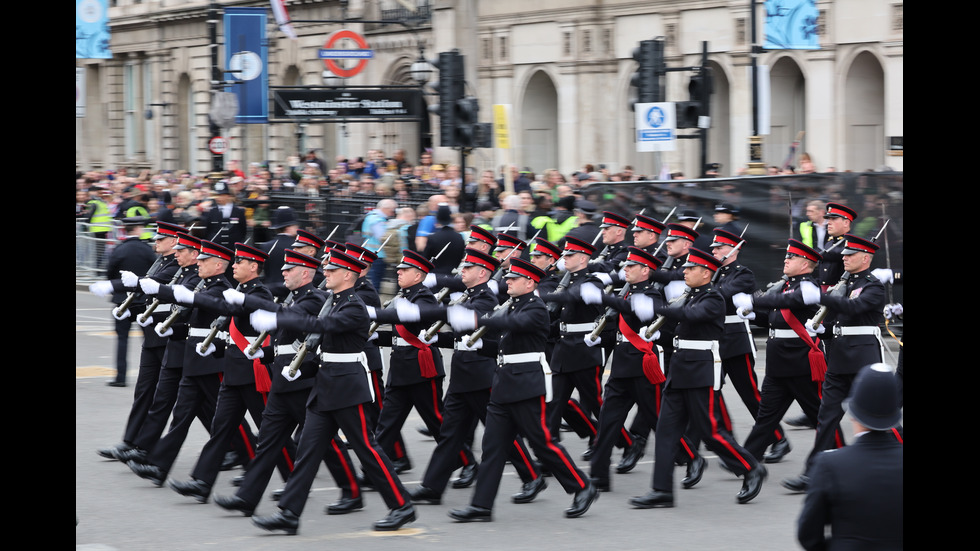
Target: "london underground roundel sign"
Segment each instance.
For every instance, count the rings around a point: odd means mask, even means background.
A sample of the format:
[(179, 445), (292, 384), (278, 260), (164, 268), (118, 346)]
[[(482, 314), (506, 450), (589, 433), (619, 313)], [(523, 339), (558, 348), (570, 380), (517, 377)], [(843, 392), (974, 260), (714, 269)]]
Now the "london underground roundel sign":
[[(340, 77), (347, 78), (357, 75), (365, 68), (369, 59), (373, 58), (374, 54), (373, 50), (369, 49), (367, 42), (361, 35), (351, 30), (344, 29), (332, 33), (328, 38), (324, 46), (319, 52), (319, 57), (324, 60), (325, 65), (331, 72)], [(352, 67), (346, 68), (337, 61), (342, 59), (353, 59), (358, 61)], [(352, 42), (357, 47), (351, 48), (342, 47), (344, 41)]]

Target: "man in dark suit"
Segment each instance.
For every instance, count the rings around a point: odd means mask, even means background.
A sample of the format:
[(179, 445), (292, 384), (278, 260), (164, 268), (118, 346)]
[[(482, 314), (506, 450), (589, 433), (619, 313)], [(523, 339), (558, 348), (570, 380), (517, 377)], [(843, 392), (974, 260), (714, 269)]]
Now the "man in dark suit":
[[(897, 379), (888, 365), (877, 363), (863, 368), (856, 378), (849, 399), (848, 407), (852, 420), (856, 440), (854, 444), (832, 452), (820, 454), (814, 464), (810, 486), (798, 521), (797, 538), (806, 550), (838, 549), (854, 549), (899, 550), (904, 548), (903, 530), (904, 526), (903, 445), (894, 438), (892, 431), (901, 419)], [(828, 524), (831, 528), (829, 539), (825, 530)]]
[(263, 278), (263, 283), (270, 288), (281, 286), (283, 279), (282, 269), (284, 265), (284, 250), (292, 247), (297, 238), (297, 233), (299, 229), (299, 222), (293, 209), (285, 206), (274, 211), (270, 228), (278, 232), (275, 238), (260, 245), (261, 250), (269, 255), (265, 268)]
[(436, 216), (436, 230), (428, 237), (425, 248), (422, 254), (432, 262), (433, 266), (432, 273), (448, 275), (458, 266), (463, 257), (466, 246), (464, 238), (452, 227), (452, 214), (448, 205), (440, 204)]
[(203, 214), (202, 221), (206, 226), (205, 233), (206, 238), (229, 249), (234, 249), (235, 243), (240, 242), (245, 242), (247, 231), (246, 218), (244, 208), (235, 204), (231, 189), (226, 181), (222, 180), (215, 183), (213, 190), (213, 196), (214, 206)]

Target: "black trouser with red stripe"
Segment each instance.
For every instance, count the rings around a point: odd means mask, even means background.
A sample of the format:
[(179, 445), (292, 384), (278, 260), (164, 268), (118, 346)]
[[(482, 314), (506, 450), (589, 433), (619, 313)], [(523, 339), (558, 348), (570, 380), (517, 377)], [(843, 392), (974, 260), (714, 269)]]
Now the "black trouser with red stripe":
[[(722, 360), (722, 368), (754, 420), (758, 420), (761, 399), (760, 384), (755, 369), (755, 357), (750, 353)], [(775, 441), (781, 440), (786, 435), (783, 427), (777, 422), (773, 428)]]
[[(306, 405), (310, 388), (287, 392), (274, 392), (270, 394), (262, 418), (262, 427), (259, 433), (255, 457), (247, 466), (244, 479), (236, 495), (254, 506), (258, 504), (271, 478), (273, 470), (284, 459), (284, 450), (288, 450), (291, 470), (295, 468), (296, 448), (292, 436), (297, 427), (303, 428), (306, 418)], [(360, 497), (360, 488), (357, 484), (355, 470), (346, 447), (338, 436), (327, 446), (323, 461), (341, 490), (344, 497)]]
[(133, 401), (122, 440), (125, 444), (134, 445), (152, 404), (156, 387), (159, 380), (166, 345), (155, 347), (143, 347), (140, 354), (139, 369), (135, 385)]
[(810, 375), (791, 377), (775, 377), (767, 375), (762, 382), (761, 400), (756, 421), (744, 443), (744, 447), (758, 460), (763, 460), (765, 449), (776, 441), (776, 434), (780, 421), (794, 401), (798, 403), (807, 418), (816, 426), (820, 402), (820, 382), (812, 380)]
[(535, 455), (554, 476), (568, 494), (585, 489), (588, 485), (587, 475), (577, 467), (565, 448), (553, 439), (546, 420), (545, 396), (509, 403), (496, 403), (492, 398), (488, 405), (482, 446), (483, 450), (482, 463), (477, 476), (476, 488), (471, 502), (473, 506), (492, 509), (498, 490), (504, 466), (513, 447), (513, 440), (521, 434), (526, 438)]
[(608, 482), (612, 449), (617, 439), (621, 439), (624, 424), (630, 411), (634, 404), (638, 407), (637, 415), (643, 415), (645, 419), (650, 419), (655, 424), (658, 418), (661, 400), (662, 384), (652, 385), (645, 376), (628, 378), (609, 378), (605, 386), (603, 405), (600, 414), (598, 432), (594, 447), (594, 452), (591, 462), (591, 477)]
[(327, 454), (334, 443), (338, 430), (342, 430), (349, 444), (357, 456), (366, 475), (381, 495), (389, 509), (399, 508), (410, 502), (410, 497), (395, 472), (390, 460), (376, 440), (367, 420), (367, 403), (329, 411), (321, 411), (307, 408), (305, 424), (298, 448), (298, 456), (294, 470), (287, 483), (279, 502), (280, 508), (288, 510), (299, 516), (303, 511), (321, 459)]
[(667, 386), (663, 393), (659, 420), (656, 427), (655, 460), (652, 486), (654, 490), (673, 492), (674, 461), (682, 444), (682, 438), (687, 430), (701, 435), (707, 448), (717, 454), (736, 475), (743, 475), (759, 465), (758, 461), (740, 445), (736, 442), (724, 425), (719, 400), (720, 392), (708, 387), (673, 389)]
[[(422, 481), (422, 485), (440, 494), (445, 490), (452, 472), (464, 465), (462, 448), (464, 448), (468, 439), (472, 437), (473, 420), (477, 419), (486, 423), (487, 409), (490, 398), (490, 389), (467, 392), (450, 392), (446, 396), (444, 405), (445, 409), (440, 440), (433, 453)], [(521, 438), (515, 438), (508, 452), (508, 458), (524, 483), (532, 481), (541, 475), (535, 471), (530, 453)]]

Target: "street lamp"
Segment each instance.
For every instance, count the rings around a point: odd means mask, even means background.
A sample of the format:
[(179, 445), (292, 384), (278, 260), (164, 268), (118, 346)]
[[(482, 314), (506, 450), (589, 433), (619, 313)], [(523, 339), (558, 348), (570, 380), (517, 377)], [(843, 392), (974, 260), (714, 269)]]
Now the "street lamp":
[(433, 70), (432, 66), (424, 57), (424, 51), (420, 47), (419, 58), (410, 66), (410, 74), (414, 81), (422, 88), (428, 82)]

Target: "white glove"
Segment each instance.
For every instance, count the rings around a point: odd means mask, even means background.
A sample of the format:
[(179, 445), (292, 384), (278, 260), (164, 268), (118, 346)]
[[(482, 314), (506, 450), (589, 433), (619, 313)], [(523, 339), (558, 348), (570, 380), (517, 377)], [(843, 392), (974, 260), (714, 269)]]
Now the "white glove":
[(748, 310), (741, 308), (737, 308), (736, 313), (740, 319), (749, 320), (753, 320), (757, 317), (754, 311)]
[(612, 279), (610, 275), (606, 273), (600, 273), (596, 272), (596, 273), (591, 274), (602, 282), (604, 286), (612, 285)]
[(195, 346), (195, 352), (202, 357), (206, 357), (212, 354), (216, 351), (216, 347), (213, 342), (209, 344), (208, 348), (202, 351), (201, 346), (202, 342)]
[(585, 344), (590, 347), (593, 347), (601, 343), (601, 336), (598, 336), (593, 339), (590, 333), (584, 336), (584, 340)]
[(259, 359), (264, 357), (264, 352), (262, 348), (258, 348), (253, 356), (248, 353), (248, 348), (247, 346), (243, 353), (247, 359), (252, 360)]
[(631, 307), (635, 315), (643, 322), (645, 322), (653, 320), (655, 315), (654, 310), (654, 301), (649, 297), (642, 294), (631, 295)]
[(277, 328), (277, 316), (275, 312), (264, 310), (256, 310), (250, 314), (249, 319), (251, 326), (256, 330), (260, 332), (271, 332)]
[(583, 301), (587, 304), (591, 305), (598, 304), (602, 304), (602, 291), (594, 285), (588, 284), (584, 284), (580, 286), (580, 294)]
[(123, 285), (128, 288), (134, 288), (138, 285), (139, 279), (133, 272), (127, 271), (120, 271), (120, 278)]
[(737, 310), (745, 310), (748, 314), (753, 308), (753, 304), (751, 295), (743, 292), (739, 292), (732, 296), (732, 302)]
[(478, 339), (473, 345), (472, 347), (466, 345), (469, 340), (471, 335), (464, 335), (459, 342), (456, 349), (463, 351), (475, 351), (481, 349), (483, 346), (483, 342), (482, 338)]
[(145, 321), (140, 321), (141, 317), (137, 317), (137, 321), (136, 319), (137, 324), (144, 328), (148, 327), (153, 323), (153, 319), (152, 315), (146, 317)]
[(893, 304), (888, 304), (884, 307), (883, 314), (885, 319), (890, 320), (903, 316), (903, 305), (900, 303), (895, 303)]
[(819, 304), (821, 299), (821, 292), (818, 286), (808, 281), (801, 281), (799, 288), (805, 304), (808, 305)]
[(418, 336), (421, 341), (427, 345), (431, 345), (438, 341), (438, 334), (433, 334), (432, 338), (426, 341), (425, 335), (428, 330), (422, 330)]
[(377, 331), (374, 332), (370, 334), (366, 341), (370, 341), (377, 340), (379, 337), (379, 335)]
[(174, 300), (179, 303), (183, 304), (192, 305), (194, 304), (194, 292), (183, 285), (175, 285), (173, 288)]
[(646, 336), (649, 326), (644, 326), (639, 329), (638, 334), (643, 341), (650, 342), (654, 342), (660, 338), (660, 331), (658, 330), (654, 332), (652, 336), (648, 339)]
[(894, 282), (893, 270), (886, 268), (881, 268), (872, 270), (872, 275), (876, 277), (882, 284), (890, 283)]
[(617, 273), (618, 278), (622, 281), (626, 281), (626, 275), (625, 268), (621, 268)]
[(90, 285), (89, 288), (90, 292), (100, 297), (107, 297), (112, 295), (113, 289), (112, 283), (108, 281), (100, 281)]
[(293, 381), (299, 378), (302, 373), (300, 369), (297, 370), (294, 376), (290, 377), (289, 373), (290, 369), (289, 365), (285, 365), (281, 373), (284, 378), (289, 381)]
[(157, 324), (155, 328), (155, 332), (161, 337), (168, 337), (173, 334), (173, 327), (168, 327), (165, 332), (162, 330), (163, 322)]
[(222, 294), (225, 301), (230, 304), (235, 305), (243, 305), (245, 294), (235, 289), (226, 289)]
[(452, 306), (447, 309), (447, 319), (455, 331), (468, 331), (476, 328), (477, 322), (477, 317), (474, 311), (463, 306)]
[(418, 306), (407, 299), (401, 298), (395, 301), (396, 312), (399, 320), (404, 323), (416, 322), (420, 320), (420, 311)]
[(429, 288), (434, 288), (437, 284), (437, 279), (435, 273), (430, 273), (425, 276), (423, 281), (423, 285)]
[(565, 271), (565, 259), (566, 258), (562, 257), (556, 262), (555, 266), (557, 271), (561, 272)]
[(118, 306), (112, 310), (112, 314), (114, 318), (121, 321), (131, 316), (131, 312), (128, 308), (120, 315)]
[(495, 295), (499, 294), (499, 285), (497, 281), (490, 279), (492, 280), (488, 280), (487, 285), (491, 292)]
[(366, 310), (369, 317), (372, 321), (377, 319), (377, 311), (375, 307), (371, 306), (365, 306)]
[(675, 280), (668, 283), (664, 288), (665, 299), (669, 302), (679, 297), (687, 290), (687, 286), (683, 280)]
[(808, 333), (811, 333), (811, 337), (814, 334), (819, 335), (824, 334), (826, 329), (825, 328), (821, 323), (815, 331), (811, 331), (811, 330), (808, 326)]
[(144, 278), (139, 280), (140, 287), (145, 294), (150, 295), (154, 295), (159, 292), (160, 284), (159, 282), (153, 279), (149, 278)]

